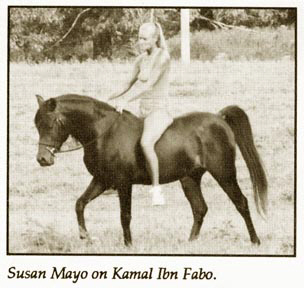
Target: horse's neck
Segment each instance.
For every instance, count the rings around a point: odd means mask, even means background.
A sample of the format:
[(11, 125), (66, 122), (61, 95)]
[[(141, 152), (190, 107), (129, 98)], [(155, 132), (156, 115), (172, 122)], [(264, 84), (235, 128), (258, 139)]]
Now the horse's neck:
[(103, 111), (101, 110), (97, 112), (90, 106), (89, 108), (84, 105), (83, 107), (81, 106), (74, 109), (67, 109), (64, 113), (67, 119), (69, 132), (72, 136), (78, 140), (83, 145), (91, 141), (100, 136), (104, 132), (111, 122), (114, 117), (115, 112), (111, 111)]

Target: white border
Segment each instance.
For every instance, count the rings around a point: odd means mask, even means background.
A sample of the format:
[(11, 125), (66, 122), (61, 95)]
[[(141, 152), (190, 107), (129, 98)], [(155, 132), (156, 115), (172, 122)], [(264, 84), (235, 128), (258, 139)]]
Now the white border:
[[(0, 93), (1, 97), (0, 112), (1, 119), (0, 132), (0, 183), (1, 187), (0, 200), (0, 252), (0, 287), (93, 287), (118, 287), (125, 286), (140, 287), (144, 286), (149, 287), (166, 287), (170, 286), (179, 287), (189, 286), (194, 287), (285, 287), (303, 287), (304, 239), (303, 230), (304, 220), (303, 174), (304, 170), (303, 139), (303, 125), (304, 121), (303, 104), (303, 50), (303, 11), (303, 3), (299, 1), (248, 1), (241, 0), (227, 1), (195, 1), (191, 0), (185, 1), (149, 1), (115, 1), (115, 5), (141, 6), (145, 5), (150, 6), (180, 6), (212, 6), (281, 7), (298, 7), (298, 13), (298, 121), (298, 161), (297, 194), (297, 258), (241, 257), (141, 257), (70, 256), (66, 257), (42, 256), (6, 256), (6, 172), (6, 142), (7, 74), (7, 5), (45, 5), (56, 6), (65, 5), (92, 6), (97, 5), (110, 6), (114, 5), (114, 1), (105, 0), (76, 1), (43, 0), (37, 1), (2, 1), (0, 3), (0, 33), (1, 37), (0, 46), (0, 60), (1, 66), (0, 81)], [(217, 277), (217, 281), (185, 281), (181, 280), (169, 281), (134, 281), (130, 280), (120, 281), (112, 281), (106, 280), (96, 281), (83, 280), (74, 285), (69, 281), (56, 281), (52, 280), (34, 281), (27, 280), (19, 281), (6, 279), (9, 266), (15, 266), (25, 269), (44, 269), (51, 270), (51, 266), (66, 266), (72, 269), (83, 270), (94, 270), (98, 269), (111, 271), (113, 266), (122, 266), (130, 268), (143, 269), (153, 267), (165, 266), (172, 270), (180, 270), (184, 267), (188, 266), (194, 269), (200, 267), (214, 271)]]

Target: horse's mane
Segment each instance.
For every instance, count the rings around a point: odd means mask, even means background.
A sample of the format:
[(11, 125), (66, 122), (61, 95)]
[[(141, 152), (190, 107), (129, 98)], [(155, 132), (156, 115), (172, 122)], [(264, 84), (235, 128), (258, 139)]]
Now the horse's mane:
[[(65, 95), (61, 95), (54, 98), (58, 104), (68, 104), (85, 105), (89, 105), (93, 107), (95, 112), (98, 111), (115, 111), (115, 108), (108, 104), (97, 99), (87, 96), (76, 94), (63, 94)], [(80, 142), (76, 138), (71, 135), (70, 136), (70, 140), (71, 138), (75, 145), (80, 145)], [(73, 143), (69, 143), (73, 146)]]
[(75, 94), (65, 94), (54, 98), (58, 101), (62, 103), (66, 102), (82, 104), (94, 104), (95, 107), (98, 108), (108, 111), (115, 111), (115, 108), (108, 104), (97, 99), (87, 96)]

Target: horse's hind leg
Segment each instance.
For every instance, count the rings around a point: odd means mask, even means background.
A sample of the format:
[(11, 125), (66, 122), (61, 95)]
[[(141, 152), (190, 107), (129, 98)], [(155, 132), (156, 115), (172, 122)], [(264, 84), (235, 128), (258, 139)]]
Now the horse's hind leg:
[(200, 186), (201, 178), (203, 173), (201, 172), (195, 175), (185, 177), (180, 180), (185, 195), (189, 202), (191, 206), (194, 220), (190, 235), (189, 240), (190, 241), (197, 239), (203, 222), (203, 219), (206, 214), (208, 209), (205, 201), (202, 194)]
[(132, 185), (123, 185), (119, 190), (118, 188), (118, 193), (120, 202), (121, 222), (123, 230), (124, 240), (125, 245), (127, 246), (131, 246), (132, 242), (130, 227), (131, 217), (131, 205), (132, 189)]
[(236, 208), (242, 216), (246, 224), (249, 234), (251, 242), (259, 245), (260, 241), (257, 235), (250, 215), (247, 198), (243, 194), (237, 182), (235, 165), (233, 164), (227, 169), (220, 169), (217, 171), (222, 171), (222, 174), (226, 174), (224, 175), (212, 174), (219, 184), (227, 194), (234, 204)]
[(84, 209), (87, 204), (105, 191), (104, 187), (94, 178), (93, 178), (90, 184), (86, 190), (76, 202), (76, 211), (79, 229), (80, 238), (83, 239), (88, 238), (88, 234), (85, 223), (84, 214)]

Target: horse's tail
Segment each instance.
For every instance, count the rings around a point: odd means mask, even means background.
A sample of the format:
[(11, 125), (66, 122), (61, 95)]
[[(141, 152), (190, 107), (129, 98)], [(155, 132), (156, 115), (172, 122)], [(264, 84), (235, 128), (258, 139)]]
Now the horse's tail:
[(236, 106), (228, 106), (220, 111), (219, 113), (222, 117), (228, 124), (231, 128), (235, 136), (236, 142), (239, 147), (248, 168), (253, 187), (255, 204), (258, 212), (264, 219), (267, 212), (267, 181), (266, 176), (261, 160), (254, 144), (251, 126), (247, 114), (243, 110)]

